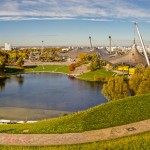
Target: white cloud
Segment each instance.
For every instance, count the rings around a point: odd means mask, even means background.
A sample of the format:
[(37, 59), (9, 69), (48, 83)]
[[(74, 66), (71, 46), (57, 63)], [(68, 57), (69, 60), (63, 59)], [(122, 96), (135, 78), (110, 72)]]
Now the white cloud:
[(37, 17), (0, 17), (0, 21), (16, 21), (29, 20), (75, 20), (75, 18), (70, 18), (72, 17), (68, 18), (70, 17), (41, 17), (43, 18)]
[(84, 18), (81, 20), (90, 21), (101, 22), (105, 22), (114, 21), (110, 19), (92, 19), (94, 18), (88, 19), (89, 18)]
[(139, 19), (137, 20), (142, 20), (149, 21), (150, 19), (150, 10), (140, 6), (135, 1), (134, 3), (129, 0), (62, 0), (29, 0), (22, 0), (21, 2), (18, 0), (2, 0), (2, 2), (0, 1), (1, 8), (0, 11), (0, 20), (3, 21), (11, 19), (9, 20), (24, 20), (22, 19), (29, 20), (54, 20), (65, 19), (63, 20), (70, 19), (79, 19), (83, 20), (100, 21), (106, 21), (116, 19), (122, 20), (127, 19), (132, 20), (135, 18)]

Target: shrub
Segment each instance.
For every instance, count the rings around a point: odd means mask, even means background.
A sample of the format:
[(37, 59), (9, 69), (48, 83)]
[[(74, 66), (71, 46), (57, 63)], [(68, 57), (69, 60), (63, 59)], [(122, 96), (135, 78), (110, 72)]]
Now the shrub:
[(105, 81), (105, 77), (98, 76), (94, 76), (94, 81), (106, 82)]
[(79, 62), (75, 62), (77, 63), (72, 63), (69, 67), (69, 71), (74, 71), (76, 67), (80, 66), (82, 64)]

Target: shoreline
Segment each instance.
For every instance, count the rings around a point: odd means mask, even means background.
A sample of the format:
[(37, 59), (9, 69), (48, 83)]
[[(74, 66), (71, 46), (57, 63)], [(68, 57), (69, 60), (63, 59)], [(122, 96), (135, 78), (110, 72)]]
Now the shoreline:
[[(15, 75), (21, 74), (34, 73), (51, 73), (64, 74), (73, 79), (74, 78), (78, 79), (79, 80), (93, 82), (103, 82), (101, 81), (96, 81), (93, 76), (92, 79), (90, 76), (90, 78), (88, 77), (87, 78), (79, 77), (87, 73), (87, 76), (89, 76), (90, 73), (93, 74), (92, 71), (80, 71), (80, 73), (78, 68), (77, 71), (78, 72), (66, 70), (62, 70), (62, 73), (60, 69), (60, 72), (58, 69), (62, 67), (60, 66), (64, 67), (68, 67), (68, 65), (65, 65), (65, 66), (61, 64), (62, 65), (58, 65), (58, 62), (56, 66), (56, 62), (55, 64), (50, 64), (52, 65), (48, 64), (47, 65), (39, 64), (41, 65), (34, 64), (36, 67), (47, 66), (52, 67), (53, 69), (50, 68), (50, 72), (49, 70), (44, 68), (40, 68), (36, 70), (35, 70), (31, 68), (21, 68), (23, 69), (17, 72), (11, 73), (0, 74), (0, 78), (9, 77)], [(103, 68), (102, 67), (100, 70), (102, 69), (102, 73), (103, 72)], [(23, 67), (29, 67), (27, 66), (29, 65), (25, 66)], [(97, 76), (96, 73), (94, 76)], [(98, 74), (99, 72), (99, 71), (97, 72)], [(33, 66), (33, 64), (31, 65)]]
[(84, 81), (95, 82), (99, 82), (101, 81), (88, 80), (77, 77), (80, 75), (83, 75), (81, 74), (73, 74), (69, 73), (71, 74), (61, 72), (49, 71), (27, 71), (25, 72), (11, 73), (6, 74), (1, 76), (0, 74), (0, 79), (5, 78), (9, 78), (13, 76), (16, 76), (22, 74), (38, 73), (48, 73), (61, 74), (69, 76), (67, 77), (72, 76), (76, 79)]
[[(62, 116), (74, 113), (76, 112), (66, 111), (57, 110), (49, 109), (33, 108), (17, 107), (0, 107), (0, 112), (2, 117), (0, 119), (0, 124), (14, 124), (29, 123), (33, 122), (37, 121), (36, 122), (52, 119), (62, 117)], [(10, 114), (5, 114), (7, 113), (4, 113), (8, 111), (8, 109)], [(21, 114), (21, 118), (20, 116)], [(12, 114), (14, 115), (11, 115)]]

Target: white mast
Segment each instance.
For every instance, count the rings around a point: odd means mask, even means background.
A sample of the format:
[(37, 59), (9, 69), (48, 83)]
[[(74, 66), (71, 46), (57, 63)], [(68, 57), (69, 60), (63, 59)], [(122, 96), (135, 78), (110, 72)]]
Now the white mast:
[(92, 49), (92, 45), (91, 36), (89, 36), (90, 44), (90, 45)]
[(142, 35), (141, 35), (138, 27), (138, 23), (136, 22), (134, 23), (138, 33), (140, 40), (144, 53), (145, 59), (146, 57), (146, 61), (149, 67), (150, 64), (149, 59), (147, 55), (145, 47), (144, 42), (142, 38)]
[(44, 50), (44, 41), (42, 41), (42, 45), (41, 52), (42, 54)]
[(110, 44), (110, 54), (112, 51), (112, 47), (111, 40), (111, 36), (109, 36)]

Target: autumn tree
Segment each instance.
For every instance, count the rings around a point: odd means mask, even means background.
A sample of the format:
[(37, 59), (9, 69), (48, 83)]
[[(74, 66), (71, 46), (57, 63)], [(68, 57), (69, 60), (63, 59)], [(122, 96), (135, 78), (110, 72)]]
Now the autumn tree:
[(139, 95), (143, 94), (150, 93), (150, 77), (149, 79), (150, 73), (150, 67), (147, 67), (146, 70), (143, 66), (138, 66), (136, 69), (136, 73), (134, 75), (133, 74), (129, 80), (129, 86), (130, 90), (132, 90), (133, 91), (135, 95)]
[(24, 61), (22, 57), (19, 57), (17, 61), (16, 62), (17, 66), (21, 66), (20, 67), (24, 64)]
[(140, 73), (135, 73), (137, 74), (133, 74), (129, 80), (129, 87), (131, 91), (132, 91), (135, 96), (137, 92), (140, 84), (141, 84), (142, 80), (142, 74)]
[(93, 55), (91, 61), (89, 68), (92, 72), (93, 71), (101, 68), (103, 64), (103, 61), (100, 59), (99, 59), (97, 55)]
[(128, 91), (127, 84), (124, 80), (124, 78), (119, 76), (114, 76), (116, 77), (110, 77), (107, 82), (107, 84), (106, 82), (103, 86), (102, 92), (104, 95), (109, 101), (116, 100), (124, 98), (128, 96)]
[(145, 69), (145, 68), (142, 64), (138, 64), (136, 67), (135, 71), (136, 75), (138, 73), (142, 74), (140, 73), (144, 73)]
[(79, 63), (80, 62), (85, 63), (89, 61), (90, 61), (90, 55), (87, 53), (80, 53), (78, 56)]
[(9, 53), (9, 63), (11, 64), (17, 61), (18, 58), (17, 53), (12, 51), (12, 52)]
[(149, 78), (150, 74), (150, 67), (149, 67), (147, 68), (146, 68), (142, 76), (142, 79), (140, 80), (142, 80), (140, 84), (139, 85), (137, 92), (137, 95), (146, 94), (146, 93), (150, 93), (150, 76)]
[(7, 60), (8, 62), (9, 55), (7, 53), (0, 51), (0, 72), (2, 72), (3, 74), (5, 67)]

